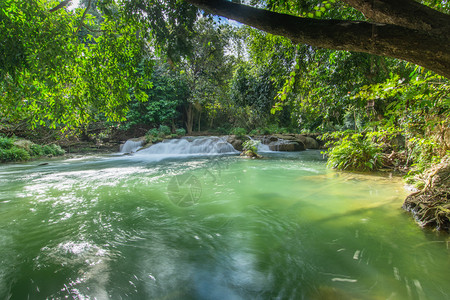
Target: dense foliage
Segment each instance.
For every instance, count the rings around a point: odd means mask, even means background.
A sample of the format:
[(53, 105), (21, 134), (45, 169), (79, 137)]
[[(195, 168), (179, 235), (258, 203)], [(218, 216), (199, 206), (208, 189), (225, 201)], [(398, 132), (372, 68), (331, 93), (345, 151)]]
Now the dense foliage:
[(382, 161), (381, 157), (382, 149), (368, 138), (360, 134), (349, 134), (351, 135), (346, 135), (334, 144), (332, 148), (327, 153), (328, 159), (327, 163), (329, 167), (344, 170), (373, 171), (379, 169), (382, 165)]
[[(450, 85), (448, 80), (420, 67), (394, 59), (366, 54), (320, 49), (304, 45), (293, 45), (289, 40), (203, 14), (183, 1), (86, 1), (82, 1), (79, 8), (53, 10), (58, 1), (22, 1), (8, 0), (0, 3), (0, 108), (0, 130), (11, 136), (17, 133), (27, 136), (53, 128), (60, 130), (71, 126), (80, 137), (91, 137), (91, 126), (97, 128), (95, 141), (101, 142), (118, 132), (146, 135), (148, 141), (156, 142), (164, 138), (204, 131), (241, 136), (293, 132), (327, 132), (352, 130), (352, 134), (340, 136), (335, 148), (329, 152), (331, 166), (343, 169), (373, 170), (386, 165), (398, 169), (412, 168), (418, 174), (449, 151), (445, 137), (449, 130)], [(338, 1), (254, 1), (253, 4), (273, 10), (319, 19), (362, 19), (362, 14)], [(49, 154), (36, 145), (26, 154), (19, 150), (15, 155), (19, 157)], [(434, 8), (448, 13), (448, 3), (437, 1), (421, 1)], [(397, 149), (391, 139), (400, 136), (404, 139), (404, 145)], [(13, 147), (2, 146), (3, 157), (11, 155)]]
[[(74, 127), (96, 120), (100, 114), (111, 120), (118, 120), (122, 118), (127, 109), (126, 105), (131, 95), (143, 101), (147, 96), (140, 90), (147, 85), (137, 71), (137, 65), (143, 61), (145, 41), (139, 37), (140, 27), (135, 23), (131, 22), (124, 24), (117, 19), (104, 15), (101, 23), (96, 23), (94, 16), (87, 14), (81, 9), (72, 10), (62, 9), (53, 12), (49, 10), (57, 3), (38, 0), (22, 1), (9, 0), (0, 2), (0, 79), (0, 118), (2, 122), (15, 123), (25, 120), (32, 128), (40, 125), (54, 128), (70, 126)], [(91, 33), (87, 34), (80, 29), (86, 24), (91, 25), (95, 36)]]
[(5, 162), (26, 161), (32, 158), (37, 158), (45, 156), (50, 157), (63, 155), (65, 152), (60, 146), (53, 144), (45, 145), (41, 145), (35, 144), (29, 141), (19, 139), (0, 136), (0, 162)]

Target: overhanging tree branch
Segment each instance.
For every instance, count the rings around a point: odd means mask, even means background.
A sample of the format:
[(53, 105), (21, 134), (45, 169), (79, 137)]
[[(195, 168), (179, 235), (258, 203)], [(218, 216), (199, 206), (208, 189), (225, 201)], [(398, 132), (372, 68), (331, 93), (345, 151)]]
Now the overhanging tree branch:
[(64, 1), (63, 1), (55, 7), (51, 9), (50, 8), (50, 12), (54, 12), (71, 4), (72, 0), (66, 0)]
[[(242, 23), (275, 35), (281, 35), (299, 44), (307, 44), (318, 47), (339, 50), (362, 52), (378, 55), (388, 56), (405, 60), (421, 65), (449, 78), (450, 78), (450, 33), (444, 34), (434, 34), (424, 30), (413, 29), (408, 27), (390, 24), (380, 24), (361, 21), (323, 20), (297, 17), (256, 8), (223, 0), (185, 0), (188, 2), (210, 13), (238, 21)], [(365, 0), (360, 0), (359, 2), (368, 2)]]
[(450, 21), (449, 16), (424, 5), (413, 0), (342, 0), (346, 3), (364, 14), (366, 18), (379, 23), (393, 24), (413, 29), (434, 31), (438, 32), (446, 32), (450, 31)]

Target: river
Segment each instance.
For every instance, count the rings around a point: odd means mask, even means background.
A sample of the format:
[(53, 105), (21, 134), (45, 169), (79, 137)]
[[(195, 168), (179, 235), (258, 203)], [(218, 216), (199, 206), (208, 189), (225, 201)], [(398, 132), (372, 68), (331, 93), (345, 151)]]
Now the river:
[(264, 153), (265, 159), (255, 160), (242, 158), (235, 154), (191, 154), (161, 155), (150, 153), (130, 156), (116, 155), (90, 156), (47, 161), (48, 165), (40, 165), (43, 161), (0, 165), (0, 299), (167, 299), (450, 299), (450, 262), (448, 237), (421, 230), (400, 207), (407, 193), (400, 178), (339, 172), (327, 169), (320, 151), (309, 151), (293, 153)]

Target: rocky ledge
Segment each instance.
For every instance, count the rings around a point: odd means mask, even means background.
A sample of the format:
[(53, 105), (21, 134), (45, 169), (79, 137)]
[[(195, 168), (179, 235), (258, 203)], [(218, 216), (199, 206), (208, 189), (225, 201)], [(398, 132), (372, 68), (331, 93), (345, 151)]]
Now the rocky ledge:
[[(273, 134), (275, 135), (254, 136), (253, 139), (261, 141), (261, 143), (268, 146), (270, 150), (275, 151), (300, 151), (308, 149), (320, 149), (323, 145), (319, 139), (318, 140), (318, 135), (285, 134), (284, 134)], [(237, 151), (242, 151), (242, 143), (249, 138), (247, 137), (242, 137), (234, 135), (230, 135), (227, 140)]]
[(406, 199), (402, 208), (412, 213), (419, 225), (423, 227), (432, 228), (442, 231), (450, 232), (450, 157), (446, 156), (441, 162), (427, 172), (425, 179), (425, 186), (422, 190), (409, 195)]

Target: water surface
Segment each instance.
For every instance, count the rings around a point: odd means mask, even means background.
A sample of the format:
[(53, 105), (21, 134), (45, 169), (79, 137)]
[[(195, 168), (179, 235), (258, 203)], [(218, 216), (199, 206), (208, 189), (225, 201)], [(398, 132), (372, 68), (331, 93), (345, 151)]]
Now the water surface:
[(291, 154), (272, 153), (262, 160), (249, 160), (234, 156), (177, 156), (170, 158), (152, 155), (86, 157), (54, 161), (42, 167), (36, 163), (0, 165), (0, 299), (156, 299), (450, 299), (450, 266), (449, 251), (446, 237), (423, 231), (400, 208), (406, 193), (400, 179), (344, 173), (327, 170), (319, 151), (305, 151)]

